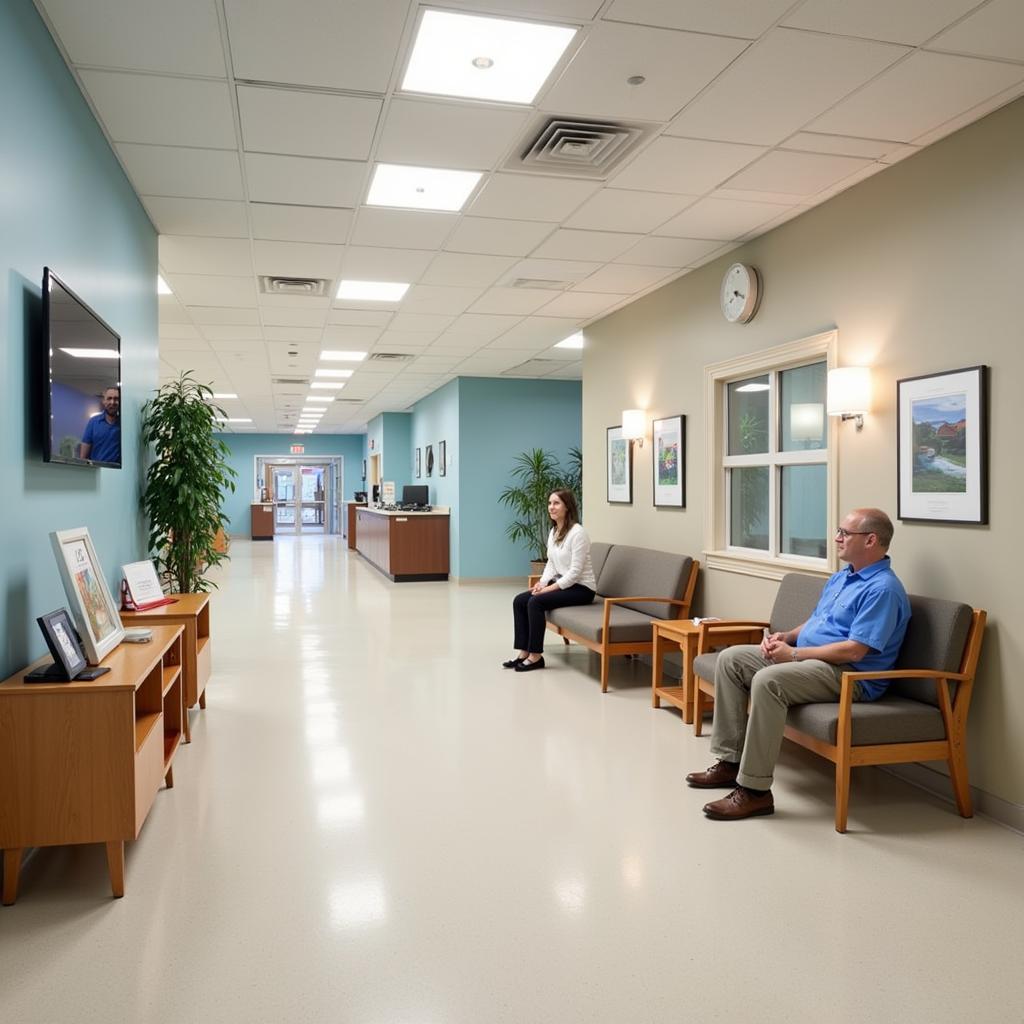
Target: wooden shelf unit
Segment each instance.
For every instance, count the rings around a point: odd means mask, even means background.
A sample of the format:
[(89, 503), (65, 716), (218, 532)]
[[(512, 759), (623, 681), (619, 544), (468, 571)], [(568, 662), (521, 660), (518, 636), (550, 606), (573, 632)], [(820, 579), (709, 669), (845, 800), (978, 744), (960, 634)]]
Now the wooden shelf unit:
[(139, 612), (121, 611), (121, 619), (126, 626), (182, 625), (184, 629), (182, 676), (183, 680), (184, 715), (183, 720), (185, 742), (192, 742), (188, 710), (198, 704), (201, 710), (206, 708), (206, 687), (212, 671), (212, 651), (210, 643), (210, 593), (167, 595), (174, 599), (174, 603)]
[[(3, 851), (3, 905), (15, 903), (22, 854), (26, 848), (103, 842), (106, 847), (113, 896), (124, 895), (124, 841), (137, 838), (161, 783), (173, 787), (173, 760), (183, 735), (182, 672), (184, 626), (168, 625), (154, 628), (153, 640), (146, 645), (119, 644), (101, 663), (111, 671), (93, 681), (25, 684), (24, 671), (0, 683), (0, 847)], [(47, 664), (47, 657), (29, 668)]]

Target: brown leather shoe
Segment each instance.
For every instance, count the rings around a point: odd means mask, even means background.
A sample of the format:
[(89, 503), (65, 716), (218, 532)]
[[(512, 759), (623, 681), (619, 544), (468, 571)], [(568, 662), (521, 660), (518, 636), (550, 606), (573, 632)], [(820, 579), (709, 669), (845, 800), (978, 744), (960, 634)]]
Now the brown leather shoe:
[(756, 793), (742, 787), (737, 787), (724, 798), (706, 804), (703, 809), (707, 817), (716, 820), (735, 820), (774, 813), (774, 801), (770, 790), (760, 793)]
[(684, 779), (692, 788), (729, 788), (735, 786), (739, 767), (738, 763), (734, 763), (723, 761), (718, 761), (705, 771), (688, 773)]

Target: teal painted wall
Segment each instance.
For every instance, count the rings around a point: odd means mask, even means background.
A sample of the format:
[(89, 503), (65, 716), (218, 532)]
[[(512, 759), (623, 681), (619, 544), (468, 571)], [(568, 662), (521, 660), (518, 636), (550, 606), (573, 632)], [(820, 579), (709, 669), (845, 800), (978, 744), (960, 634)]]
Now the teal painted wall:
[[(141, 484), (139, 408), (156, 386), (158, 375), (157, 245), (155, 232), (30, 0), (5, 0), (0, 5), (0, 380), (2, 388), (0, 475), (4, 481), (3, 541), (0, 551), (0, 677), (7, 676), (46, 651), (34, 618), (67, 603), (49, 543), (49, 531), (88, 526), (111, 588), (119, 582), (121, 565), (145, 555), (145, 532), (138, 505)], [(41, 279), (47, 264), (122, 336), (122, 470), (94, 469), (42, 464), (40, 383), (36, 372), (41, 338)]]
[(227, 495), (223, 508), (230, 521), (227, 532), (241, 536), (248, 535), (250, 529), (249, 506), (256, 497), (254, 470), (256, 455), (289, 455), (292, 444), (304, 444), (304, 456), (328, 455), (343, 457), (343, 500), (351, 500), (356, 490), (362, 490), (361, 471), (364, 443), (364, 435), (350, 434), (313, 434), (297, 437), (292, 434), (217, 434), (232, 450), (228, 462), (237, 473), (235, 492)]
[[(461, 380), (457, 379), (440, 388), (416, 404), (411, 417), (411, 462), (410, 483), (428, 485), (430, 504), (449, 506), (452, 510), (450, 524), (450, 570), (452, 575), (460, 576), (461, 554), (461, 512), (459, 500), (460, 465), (459, 454), (459, 400)], [(438, 462), (440, 440), (446, 441), (446, 476), (440, 476)], [(435, 463), (433, 475), (427, 476), (426, 445), (433, 445)], [(415, 449), (421, 450), (421, 477), (415, 477)]]
[(370, 455), (381, 455), (381, 481), (395, 482), (396, 499), (400, 499), (402, 488), (406, 483), (411, 483), (411, 437), (412, 417), (411, 413), (382, 413), (372, 419), (367, 426), (366, 445)]

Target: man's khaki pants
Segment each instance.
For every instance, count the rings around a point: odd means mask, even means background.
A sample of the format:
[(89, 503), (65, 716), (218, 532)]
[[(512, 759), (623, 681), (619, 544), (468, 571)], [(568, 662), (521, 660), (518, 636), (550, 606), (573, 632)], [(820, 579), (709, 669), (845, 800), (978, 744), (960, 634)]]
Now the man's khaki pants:
[[(840, 697), (842, 672), (850, 668), (813, 660), (775, 664), (767, 662), (756, 644), (728, 647), (718, 657), (715, 668), (715, 698), (711, 750), (716, 759), (740, 763), (738, 784), (754, 789), (767, 790), (772, 786), (774, 768), (781, 748), (788, 707), (809, 703), (836, 703)], [(860, 683), (853, 682), (853, 701), (861, 700), (862, 694)]]

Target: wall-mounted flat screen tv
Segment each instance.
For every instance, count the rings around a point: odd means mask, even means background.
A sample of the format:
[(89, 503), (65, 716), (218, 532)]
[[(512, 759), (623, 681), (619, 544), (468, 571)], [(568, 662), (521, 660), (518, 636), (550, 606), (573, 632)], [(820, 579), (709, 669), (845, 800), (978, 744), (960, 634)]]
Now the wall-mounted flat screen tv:
[(43, 341), (46, 346), (45, 423), (43, 443), (44, 461), (64, 464), (121, 468), (121, 381), (120, 336), (47, 267), (43, 279)]

